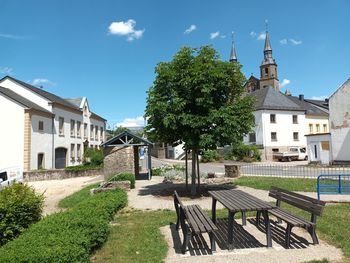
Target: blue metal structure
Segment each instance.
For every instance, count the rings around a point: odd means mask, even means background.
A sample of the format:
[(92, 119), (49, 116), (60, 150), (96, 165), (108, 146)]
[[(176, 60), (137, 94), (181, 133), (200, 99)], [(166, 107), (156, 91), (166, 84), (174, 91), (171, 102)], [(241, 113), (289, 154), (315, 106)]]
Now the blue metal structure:
[[(317, 192), (318, 200), (320, 200), (320, 195), (323, 194), (350, 194), (350, 174), (320, 174), (317, 178)], [(323, 184), (322, 183), (322, 179), (328, 179), (327, 183)], [(333, 182), (334, 180), (334, 184), (332, 184)], [(321, 191), (324, 190), (326, 191)]]

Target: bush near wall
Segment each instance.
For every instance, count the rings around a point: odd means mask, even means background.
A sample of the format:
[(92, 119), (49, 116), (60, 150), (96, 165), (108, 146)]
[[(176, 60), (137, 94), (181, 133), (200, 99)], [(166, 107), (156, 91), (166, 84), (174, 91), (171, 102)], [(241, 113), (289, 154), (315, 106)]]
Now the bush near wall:
[(44, 199), (43, 195), (35, 193), (34, 189), (24, 184), (12, 184), (14, 185), (5, 188), (0, 191), (0, 246), (17, 237), (27, 228), (32, 224), (40, 220), (41, 217)]
[(131, 189), (135, 188), (135, 175), (131, 173), (119, 173), (121, 174), (114, 175), (110, 177), (109, 177), (108, 181), (130, 181), (130, 187)]
[(46, 217), (42, 220), (32, 226), (18, 238), (8, 243), (0, 248), (0, 262), (17, 263), (21, 262), (46, 263), (85, 262), (89, 262), (89, 257), (91, 252), (102, 245), (106, 240), (109, 230), (108, 222), (112, 219), (113, 214), (127, 204), (127, 196), (125, 191), (120, 189), (96, 194), (85, 199), (76, 204), (68, 211), (54, 214)]
[(233, 146), (231, 151), (225, 156), (225, 159), (235, 160), (239, 161), (250, 162), (257, 161), (261, 161), (261, 155), (259, 151), (256, 146), (257, 145), (252, 145), (238, 144), (240, 145)]

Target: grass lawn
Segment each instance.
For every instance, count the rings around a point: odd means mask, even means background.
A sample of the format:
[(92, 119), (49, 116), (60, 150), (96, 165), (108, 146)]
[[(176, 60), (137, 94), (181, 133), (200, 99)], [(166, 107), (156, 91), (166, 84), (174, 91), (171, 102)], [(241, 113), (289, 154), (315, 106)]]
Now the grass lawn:
[[(101, 249), (97, 251), (91, 258), (91, 262), (162, 262), (166, 255), (168, 249), (165, 241), (159, 230), (160, 227), (174, 223), (176, 218), (175, 212), (167, 210), (151, 211), (127, 211), (127, 210), (116, 215), (114, 223), (107, 241)], [(319, 218), (317, 230), (320, 238), (342, 249), (345, 256), (344, 262), (350, 262), (350, 229), (348, 226), (348, 218), (350, 218), (350, 204), (340, 204), (326, 207), (323, 217)], [(302, 216), (307, 216), (307, 214), (289, 206), (283, 207)], [(217, 216), (222, 218), (227, 217), (227, 210), (223, 209), (217, 211)], [(328, 262), (326, 261), (311, 261), (314, 262)]]
[(268, 190), (273, 186), (282, 188), (293, 191), (316, 192), (316, 185), (317, 179), (291, 178), (265, 177), (264, 177), (243, 176), (232, 182), (236, 185), (245, 186), (257, 189)]

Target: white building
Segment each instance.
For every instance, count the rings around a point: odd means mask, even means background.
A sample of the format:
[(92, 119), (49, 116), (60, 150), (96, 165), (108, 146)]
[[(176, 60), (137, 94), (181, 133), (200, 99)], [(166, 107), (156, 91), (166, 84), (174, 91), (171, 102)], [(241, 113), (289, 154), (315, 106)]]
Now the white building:
[(303, 96), (295, 97), (286, 95), (278, 91), (272, 87), (265, 87), (267, 88), (258, 89), (250, 93), (249, 96), (254, 96), (255, 100), (255, 109), (254, 113), (255, 119), (255, 126), (252, 132), (244, 138), (244, 143), (249, 144), (256, 144), (262, 155), (262, 160), (273, 160), (273, 152), (279, 152), (288, 151), (289, 147), (294, 146), (307, 147), (305, 134), (309, 134), (309, 122), (318, 127), (326, 122), (326, 128), (328, 131), (328, 114), (326, 110), (322, 110), (310, 103), (304, 100)]
[(319, 162), (323, 164), (338, 163), (350, 163), (350, 78), (342, 86), (334, 92), (329, 99), (329, 120), (330, 126), (329, 133), (326, 133), (322, 136), (308, 136), (308, 148), (310, 155), (310, 161)]
[(0, 121), (2, 128), (0, 131), (0, 167), (4, 167), (18, 165), (22, 165), (25, 171), (40, 169), (47, 169), (62, 168), (73, 165), (78, 165), (82, 163), (84, 150), (88, 147), (98, 148), (101, 143), (105, 141), (105, 132), (106, 120), (91, 111), (87, 100), (85, 97), (77, 99), (65, 99), (12, 77), (7, 76), (0, 80)]

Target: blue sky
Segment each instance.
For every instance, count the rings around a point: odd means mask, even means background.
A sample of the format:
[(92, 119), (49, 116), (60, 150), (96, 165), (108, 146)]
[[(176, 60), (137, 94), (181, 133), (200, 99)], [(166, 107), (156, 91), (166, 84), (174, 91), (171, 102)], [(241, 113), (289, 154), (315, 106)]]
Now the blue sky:
[(171, 60), (172, 56), (183, 46), (198, 47), (202, 45), (213, 45), (221, 55), (223, 60), (228, 60), (231, 46), (231, 32), (234, 31), (238, 59), (243, 66), (243, 71), (247, 78), (252, 74), (259, 77), (259, 66), (263, 57), (263, 38), (261, 34), (265, 28), (265, 19), (268, 20), (270, 37), (274, 56), (278, 65), (279, 80), (285, 84), (280, 91), (290, 90), (293, 95), (305, 94), (305, 98), (329, 96), (344, 82), (350, 77), (350, 22), (349, 18), (350, 2), (346, 0), (328, 1), (211, 1), (189, 0), (167, 1), (163, 0), (135, 1), (83, 1), (53, 0), (31, 1), (1, 0), (0, 33), (0, 76), (9, 75), (36, 85), (41, 85), (47, 90), (63, 97), (76, 97), (87, 96), (92, 110), (107, 119), (110, 126), (122, 123), (140, 124), (146, 103), (146, 93), (155, 78), (154, 69), (157, 63)]

